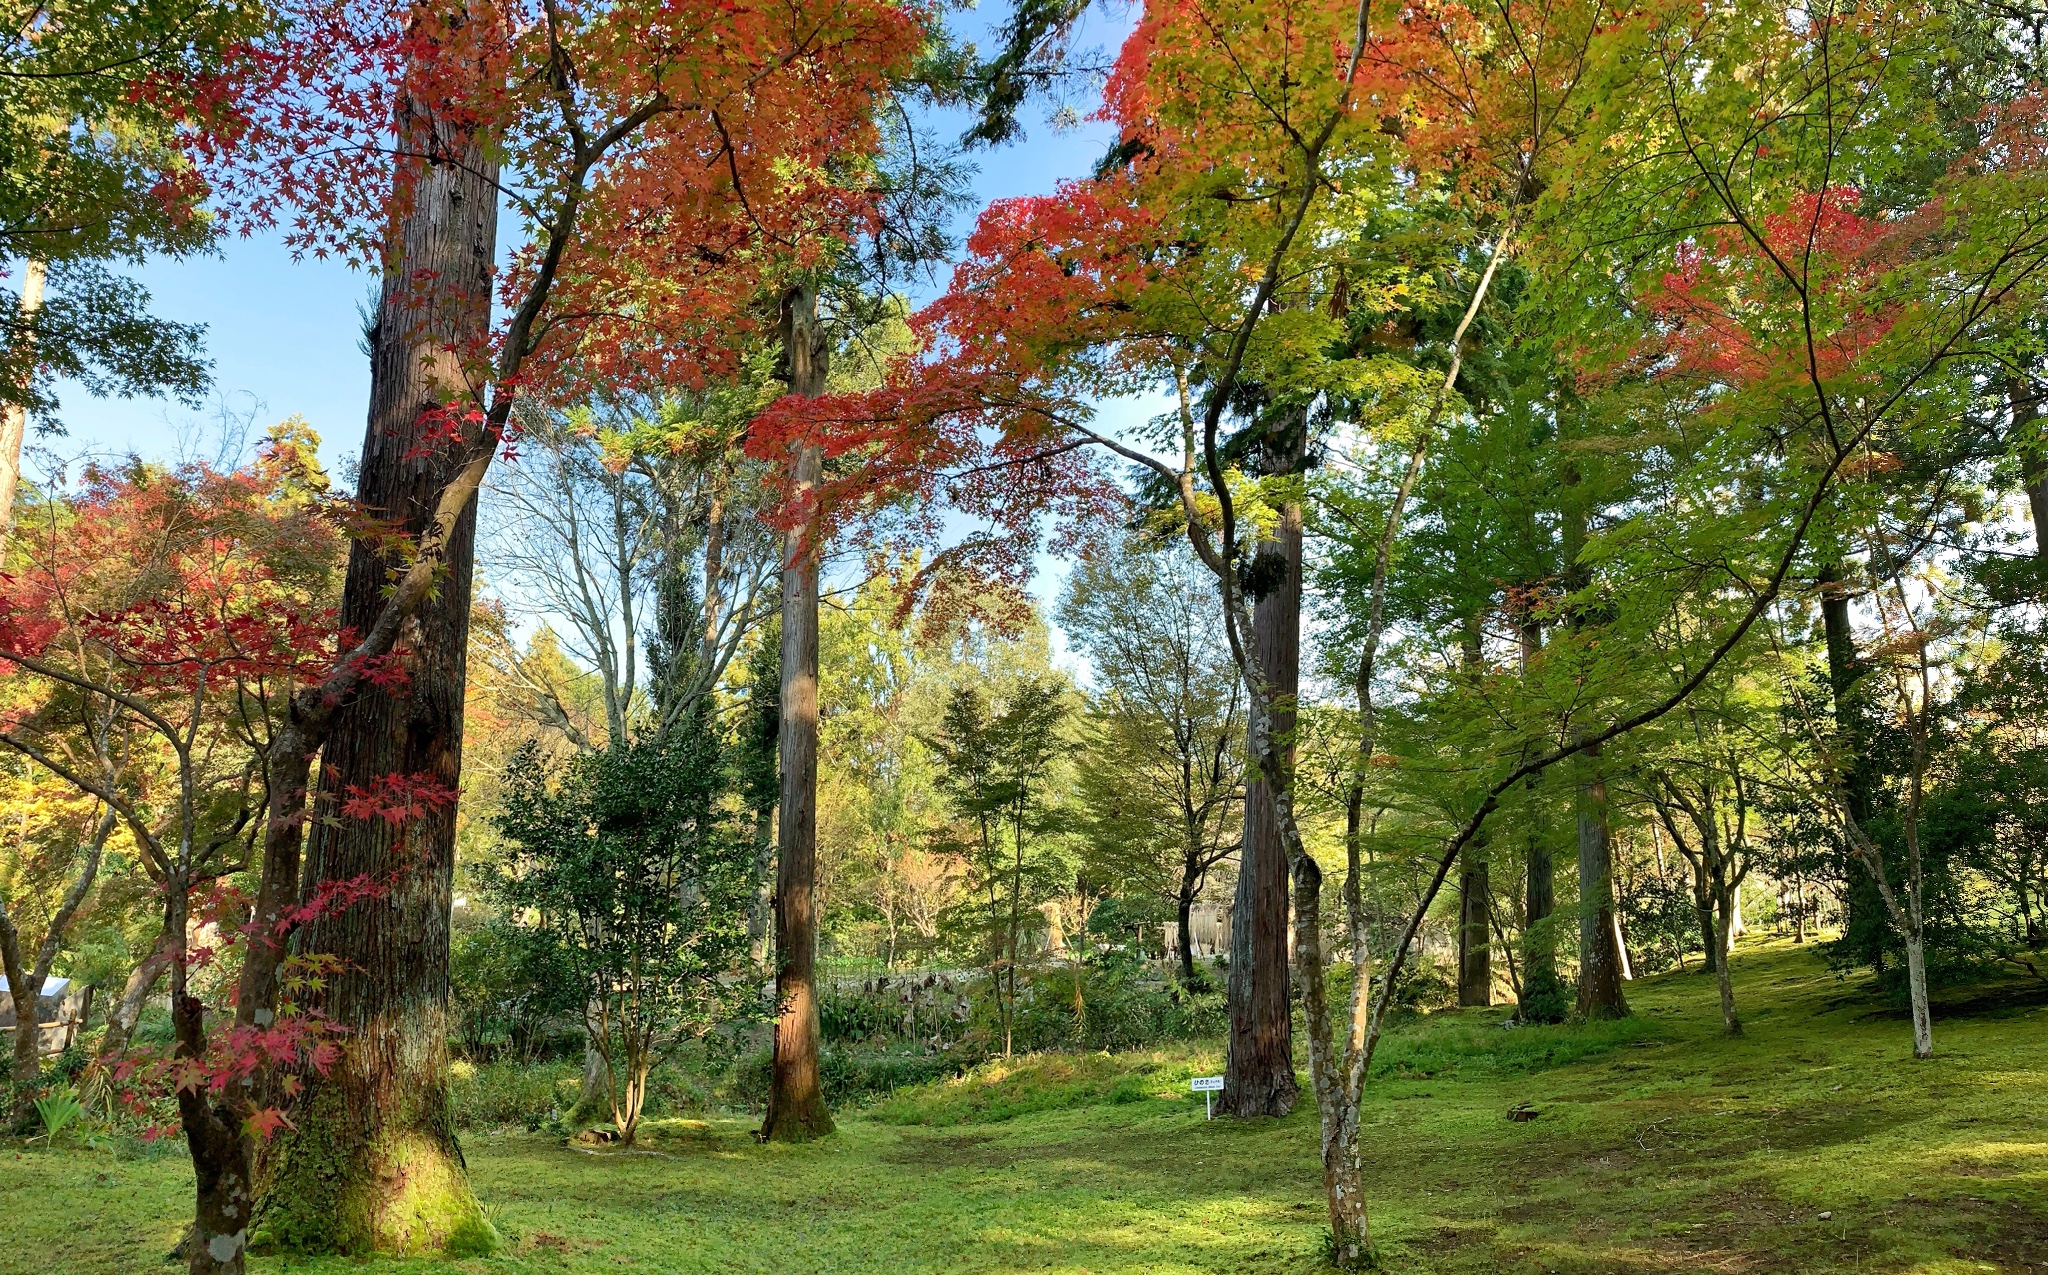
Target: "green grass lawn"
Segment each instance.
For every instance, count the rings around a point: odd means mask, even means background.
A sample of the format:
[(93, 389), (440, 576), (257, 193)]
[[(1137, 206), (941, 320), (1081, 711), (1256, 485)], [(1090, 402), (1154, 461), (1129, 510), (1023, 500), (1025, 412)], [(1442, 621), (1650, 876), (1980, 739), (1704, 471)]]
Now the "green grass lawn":
[[(1936, 1017), (1936, 1060), (1914, 1064), (1905, 1020), (1829, 973), (1807, 951), (1775, 944), (1740, 957), (1736, 982), (1749, 1033), (1722, 1038), (1710, 981), (1672, 974), (1629, 985), (1636, 1019), (1600, 1028), (1501, 1030), (1502, 1011), (1437, 1015), (1391, 1035), (1367, 1101), (1375, 1235), (1387, 1267), (1410, 1272), (2004, 1272), (2048, 1275), (2048, 996), (1978, 996)], [(842, 1120), (836, 1136), (805, 1148), (755, 1146), (745, 1119), (659, 1122), (636, 1153), (578, 1151), (539, 1134), (471, 1134), (464, 1142), (478, 1190), (508, 1242), (501, 1257), (394, 1264), (270, 1255), (251, 1263), (258, 1272), (845, 1271), (1286, 1272), (1318, 1269), (1323, 1213), (1310, 1104), (1283, 1121), (1207, 1123), (1186, 1078), (1221, 1069), (1217, 1051), (1026, 1058), (895, 1097)], [(130, 1160), (64, 1146), (0, 1151), (0, 1194), (9, 1223), (0, 1271), (46, 1274), (160, 1271), (189, 1205), (189, 1172), (175, 1155)], [(1505, 1118), (1521, 1102), (1540, 1113), (1528, 1123)]]

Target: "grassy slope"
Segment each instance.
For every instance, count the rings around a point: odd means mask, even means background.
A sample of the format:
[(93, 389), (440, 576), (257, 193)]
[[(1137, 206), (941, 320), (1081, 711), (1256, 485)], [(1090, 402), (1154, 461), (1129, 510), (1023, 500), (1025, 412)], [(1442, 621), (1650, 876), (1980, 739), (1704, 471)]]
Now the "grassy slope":
[[(1719, 1037), (1711, 985), (1701, 977), (1667, 976), (1630, 987), (1637, 1019), (1596, 1031), (1498, 1029), (1499, 1012), (1439, 1016), (1389, 1039), (1387, 1066), (1368, 1096), (1376, 1234), (1389, 1267), (1409, 1272), (2048, 1272), (2048, 1007), (2020, 1007), (1937, 1020), (1937, 1060), (1914, 1065), (1905, 1024), (1852, 993), (1803, 952), (1780, 947), (1746, 954), (1737, 970), (1750, 1033), (1736, 1042)], [(454, 1263), (376, 1263), (272, 1257), (253, 1263), (258, 1272), (874, 1271), (1268, 1272), (1316, 1269), (1322, 1215), (1311, 1110), (1278, 1122), (1205, 1124), (1185, 1077), (1220, 1068), (1214, 1052), (1030, 1059), (899, 1097), (843, 1123), (835, 1139), (803, 1148), (753, 1146), (745, 1121), (663, 1122), (640, 1154), (578, 1153), (534, 1134), (479, 1135), (465, 1141), (480, 1193), (512, 1243), (503, 1257)], [(92, 1273), (159, 1270), (189, 1196), (189, 1175), (176, 1157), (134, 1161), (66, 1149), (0, 1152), (0, 1191), (12, 1223), (0, 1272)], [(1525, 1124), (1503, 1118), (1520, 1101), (1541, 1113)]]

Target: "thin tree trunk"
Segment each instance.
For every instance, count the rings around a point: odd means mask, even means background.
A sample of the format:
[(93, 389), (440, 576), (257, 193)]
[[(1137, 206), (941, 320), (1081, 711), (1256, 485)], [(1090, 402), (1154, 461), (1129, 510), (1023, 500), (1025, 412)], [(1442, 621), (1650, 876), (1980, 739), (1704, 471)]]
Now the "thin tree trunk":
[[(9, 401), (0, 405), (0, 542), (4, 542), (12, 527), (21, 470), (21, 455), (25, 439), (27, 410), (21, 401)], [(42, 305), (47, 273), (44, 261), (30, 259), (24, 262), (24, 273), (18, 304), (18, 320), (25, 335)]]
[[(1331, 1230), (1332, 1256), (1340, 1269), (1356, 1269), (1372, 1262), (1357, 1093), (1350, 1090), (1354, 1083), (1362, 1084), (1362, 1071), (1354, 1078), (1336, 1055), (1338, 1036), (1333, 1030), (1322, 974), (1325, 968), (1319, 925), (1305, 923), (1294, 928), (1295, 969), (1312, 1058), (1311, 1075), (1321, 1121), (1320, 1151)], [(1305, 855), (1293, 866), (1294, 895), (1305, 916), (1320, 915), (1321, 870), (1312, 858)], [(1356, 1057), (1361, 1044), (1355, 1040), (1355, 1024), (1348, 1024), (1346, 1057)]]
[[(1457, 992), (1460, 1007), (1482, 1007), (1491, 1005), (1491, 902), (1486, 838), (1482, 835), (1471, 838), (1460, 854)], [(1465, 618), (1462, 647), (1464, 675), (1477, 681), (1484, 673), (1482, 615), (1476, 612)]]
[(100, 1044), (99, 1056), (103, 1063), (110, 1063), (125, 1054), (149, 997), (171, 964), (168, 937), (160, 939), (155, 949), (132, 970), (117, 1001), (109, 1012), (107, 1025)]
[[(181, 1242), (190, 1275), (244, 1275), (246, 1250), (256, 1197), (249, 1141), (243, 1137), (240, 1117), (208, 1085), (179, 1087), (176, 1098), (195, 1175), (194, 1224)], [(179, 1060), (204, 1058), (206, 1048), (205, 1007), (190, 991), (184, 941), (189, 920), (188, 881), (167, 881), (165, 933), (175, 936), (170, 962), (174, 1055)]]
[(1182, 983), (1190, 986), (1196, 981), (1196, 970), (1194, 961), (1191, 918), (1194, 899), (1192, 886), (1196, 870), (1194, 859), (1184, 861), (1182, 878), (1177, 899), (1177, 933)]
[(1704, 973), (1717, 973), (1720, 968), (1719, 951), (1724, 943), (1719, 939), (1713, 898), (1703, 869), (1695, 869), (1694, 908), (1701, 935), (1704, 955)]
[(1916, 1060), (1932, 1059), (1931, 1012), (1924, 956), (1924, 940), (1917, 930), (1905, 936), (1907, 958), (1909, 993), (1913, 1034), (1913, 1053)]
[(1629, 1012), (1621, 986), (1621, 962), (1614, 912), (1611, 839), (1608, 818), (1608, 800), (1597, 747), (1587, 749), (1578, 793), (1578, 869), (1580, 888), (1580, 965), (1577, 1000), (1578, 1017), (1588, 1020), (1625, 1017)]
[(1732, 978), (1732, 945), (1733, 939), (1731, 910), (1724, 901), (1732, 891), (1723, 890), (1724, 905), (1719, 908), (1720, 925), (1713, 937), (1719, 960), (1716, 969), (1721, 1009), (1725, 1031), (1731, 1035), (1742, 1035), (1742, 1028), (1735, 1006)]
[[(792, 525), (785, 538), (781, 625), (779, 849), (775, 917), (778, 1020), (775, 1024), (771, 1086), (762, 1133), (763, 1140), (803, 1142), (830, 1133), (834, 1126), (823, 1095), (819, 1068), (820, 1026), (815, 984), (816, 930), (815, 887), (818, 701), (819, 549), (809, 520)], [(806, 285), (791, 289), (784, 297), (784, 349), (789, 360), (790, 393), (811, 398), (825, 392), (829, 346), (818, 319), (816, 288)], [(823, 454), (817, 446), (804, 446), (795, 459), (795, 501), (805, 501), (822, 477)]]
[(775, 886), (769, 871), (775, 859), (774, 825), (774, 807), (766, 807), (756, 812), (755, 827), (753, 836), (754, 854), (753, 861), (754, 879), (759, 882), (748, 918), (750, 964), (757, 970), (766, 966), (774, 907)]
[(1006, 1002), (1008, 1009), (1004, 1022), (1004, 1057), (1012, 1055), (1015, 1008), (1017, 1001), (1017, 972), (1020, 959), (1019, 940), (1023, 846), (1023, 793), (1020, 788), (1014, 831), (1014, 862), (1007, 923), (1005, 976), (1008, 987)]
[[(1293, 1059), (1288, 974), (1289, 866), (1271, 786), (1255, 775), (1246, 782), (1243, 839), (1232, 926), (1227, 998), (1230, 1019), (1225, 1084), (1219, 1108), (1239, 1117), (1282, 1116), (1292, 1109), (1298, 1095)], [(1302, 512), (1297, 505), (1283, 507), (1276, 539), (1259, 544), (1253, 571), (1265, 587), (1254, 603), (1253, 644), (1257, 666), (1267, 683), (1272, 712), (1271, 733), (1291, 759), (1298, 681), (1302, 554)], [(1290, 454), (1270, 463), (1274, 473), (1292, 472), (1296, 461)], [(1318, 919), (1304, 915), (1301, 924), (1313, 927)]]
[[(280, 1245), (320, 1251), (409, 1253), (477, 1251), (495, 1242), (469, 1186), (448, 1096), (449, 949), (455, 810), (441, 805), (398, 831), (381, 819), (315, 821), (306, 856), (305, 889), (366, 876), (391, 880), (388, 892), (311, 922), (297, 934), (299, 951), (337, 959), (343, 972), (330, 979), (323, 1009), (348, 1036), (342, 1057), (326, 1076), (311, 1074), (275, 1155), (276, 1178), (266, 1196), (265, 1234)], [(497, 214), (496, 168), (475, 136), (409, 105), (398, 129), (448, 158), (420, 172), (384, 280), (371, 346), (371, 405), (360, 465), (358, 503), (415, 538), (428, 531), (467, 449), (435, 440), (431, 411), (446, 406), (460, 413), (484, 401), (480, 374), (463, 360), (488, 340)], [(409, 620), (403, 690), (365, 684), (335, 719), (322, 759), (327, 792), (335, 798), (399, 775), (430, 778), (452, 791), (459, 786), (476, 506), (471, 499), (449, 533), (437, 590)], [(364, 540), (351, 553), (342, 602), (342, 625), (363, 633), (378, 619), (398, 557)], [(462, 441), (473, 443), (478, 425), (461, 426)]]

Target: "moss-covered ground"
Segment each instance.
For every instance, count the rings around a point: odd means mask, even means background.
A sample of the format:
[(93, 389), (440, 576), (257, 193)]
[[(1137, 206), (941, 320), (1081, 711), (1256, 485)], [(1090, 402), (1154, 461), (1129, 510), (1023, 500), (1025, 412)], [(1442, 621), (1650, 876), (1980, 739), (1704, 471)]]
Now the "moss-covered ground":
[[(1630, 985), (1635, 1019), (1598, 1028), (1501, 1029), (1502, 1011), (1442, 1014), (1404, 1026), (1390, 1040), (1367, 1107), (1375, 1234), (1386, 1267), (1416, 1273), (1865, 1272), (2048, 1274), (2048, 998), (2022, 986), (1958, 995), (1937, 1018), (1935, 1061), (1914, 1063), (1903, 1018), (1798, 948), (1755, 947), (1737, 963), (1747, 1035), (1722, 1037), (1709, 980), (1676, 974)], [(1214, 1048), (1152, 1053), (1024, 1058), (843, 1115), (835, 1137), (804, 1147), (755, 1146), (743, 1118), (660, 1122), (635, 1152), (577, 1150), (538, 1133), (471, 1134), (464, 1141), (477, 1189), (507, 1244), (497, 1257), (386, 1263), (271, 1255), (252, 1262), (255, 1272), (890, 1272), (1292, 1272), (1318, 1269), (1323, 1212), (1310, 1108), (1281, 1121), (1207, 1123), (1187, 1078), (1221, 1069)], [(0, 1150), (0, 1194), (9, 1224), (0, 1271), (57, 1275), (160, 1271), (189, 1202), (189, 1172), (175, 1154), (136, 1158), (64, 1145)], [(1523, 1103), (1535, 1119), (1507, 1119)]]

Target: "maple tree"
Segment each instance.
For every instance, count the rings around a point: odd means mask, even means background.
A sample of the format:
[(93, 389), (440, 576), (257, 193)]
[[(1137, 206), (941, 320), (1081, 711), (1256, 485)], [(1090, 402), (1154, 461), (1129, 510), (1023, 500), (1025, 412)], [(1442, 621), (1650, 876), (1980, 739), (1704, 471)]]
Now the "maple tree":
[(162, 899), (162, 947), (167, 956), (175, 1045), (162, 1066), (174, 1089), (199, 1177), (194, 1268), (234, 1264), (240, 1252), (205, 1251), (213, 1237), (246, 1235), (251, 1204), (244, 1141), (276, 1125), (231, 1082), (283, 1062), (325, 1063), (329, 1057), (303, 1019), (238, 1024), (229, 1037), (215, 1031), (193, 975), (212, 966), (243, 924), (241, 902), (223, 880), (245, 867), (269, 776), (263, 762), (283, 705), (302, 684), (326, 677), (333, 661), (332, 568), (342, 542), (302, 425), (276, 426), (255, 464), (229, 473), (198, 465), (171, 472), (132, 462), (122, 469), (88, 466), (74, 491), (45, 494), (15, 536), (0, 631), (0, 657), (13, 677), (27, 679), (42, 692), (23, 699), (0, 734), (0, 744), (97, 799), (125, 827)]
[[(1760, 501), (1716, 517), (1694, 501), (1673, 521), (1631, 519), (1625, 545), (1749, 536), (1755, 558), (1619, 585), (1613, 538), (1586, 529), (1567, 547), (1565, 584), (1544, 612), (1565, 622), (1530, 664), (1529, 687), (1604, 684), (1608, 695), (1558, 709), (1544, 728), (1485, 746), (1507, 757), (1470, 795), (1404, 933), (1373, 979), (1357, 978), (1341, 1030), (1324, 1003), (1320, 927), (1296, 927), (1296, 991), (1305, 1007), (1338, 1258), (1367, 1260), (1357, 1097), (1405, 959), (1445, 876), (1510, 789), (1658, 718), (1688, 698), (1776, 601), (1852, 458), (1948, 378), (1951, 355), (1991, 340), (1994, 312), (2035, 288), (2040, 248), (2023, 206), (2035, 181), (2029, 165), (1958, 166), (1948, 189), (1884, 210), (1834, 176), (1855, 167), (1879, 183), (1878, 150), (1920, 127), (1927, 100), (1910, 92), (1850, 98), (1841, 85), (1901, 81), (1910, 60), (1883, 40), (1933, 37), (1940, 19), (1908, 5), (1873, 23), (1788, 26), (1761, 8), (1716, 11), (1710, 36), (1675, 12), (1412, 10), (1372, 27), (1370, 8), (1245, 4), (1148, 7), (1109, 81), (1106, 109), (1124, 144), (1097, 178), (1067, 184), (1055, 198), (1001, 201), (984, 213), (948, 293), (919, 316), (928, 358), (883, 390), (805, 409), (781, 424), (863, 457), (860, 483), (985, 500), (969, 476), (1047, 474), (1088, 444), (1145, 467), (1182, 508), (1193, 542), (1222, 582), (1226, 631), (1252, 694), (1251, 753), (1271, 794), (1301, 914), (1315, 914), (1322, 873), (1294, 823), (1284, 645), (1261, 643), (1250, 603), (1287, 587), (1300, 417), (1324, 404), (1389, 433), (1398, 457), (1387, 515), (1365, 542), (1358, 774), (1375, 753), (1372, 661), (1383, 630), (1389, 561), (1434, 428), (1461, 404), (1464, 339), (1511, 244), (1539, 283), (1536, 337), (1557, 349), (1561, 403), (1624, 386), (1716, 423), (1713, 441), (1689, 446), (1683, 480), (1704, 492), (1794, 420), (1796, 444)], [(1742, 597), (1665, 687), (1615, 677), (1630, 626), (1730, 587)], [(1434, 269), (1454, 263), (1474, 282), (1437, 377), (1368, 338), (1417, 310)], [(1709, 67), (1739, 49), (1766, 50), (1802, 102), (1833, 91), (1826, 134), (1746, 81), (1717, 77)], [(1126, 442), (1092, 426), (1090, 398), (1164, 385), (1179, 398), (1152, 436)], [(1470, 211), (1462, 260), (1408, 241), (1390, 253), (1387, 232), (1415, 224), (1435, 189)], [(1604, 888), (1607, 841), (1597, 761), (1580, 771), (1594, 821), (1581, 887)], [(1755, 150), (1741, 185), (1723, 179), (1730, 147)], [(1350, 885), (1354, 968), (1372, 965)], [(1641, 160), (1624, 137), (1671, 139)], [(1592, 907), (1593, 951), (1612, 926)]]
[[(383, 269), (385, 286), (373, 342), (372, 411), (359, 502), (390, 534), (357, 541), (342, 604), (343, 621), (365, 636), (337, 667), (340, 680), (295, 704), (269, 811), (258, 915), (281, 916), (297, 881), (307, 759), (323, 743), (341, 783), (362, 783), (389, 771), (456, 778), (475, 491), (511, 431), (518, 396), (561, 394), (596, 377), (613, 387), (695, 384), (734, 361), (762, 272), (808, 261), (868, 215), (871, 197), (828, 180), (833, 160), (872, 145), (871, 99), (923, 39), (918, 15), (887, 4), (515, 5), (493, 10), (316, 3), (281, 8), (279, 32), (215, 81), (155, 79), (147, 90), (190, 104), (190, 149), (218, 209), (251, 225), (283, 224), (290, 243)], [(283, 1241), (313, 1247), (420, 1249), (490, 1242), (465, 1185), (445, 1113), (445, 916), (452, 823), (443, 816), (423, 832), (425, 868), (401, 891), (297, 941), (353, 959), (328, 998), (350, 1029), (419, 1064), (402, 1075), (353, 1055), (298, 1103), (323, 1115), (284, 1143), (277, 1170), (299, 1185), (273, 1195), (272, 1225)], [(362, 829), (314, 842), (312, 876), (348, 880), (390, 858), (384, 839)], [(410, 700), (363, 683), (362, 665), (391, 656), (398, 629), (418, 616), (422, 631), (405, 653)], [(379, 1165), (413, 1141), (437, 1148), (432, 1173), (414, 1156), (405, 1199), (388, 1197)], [(526, 231), (501, 278), (492, 271), (500, 199)], [(251, 963), (241, 1013), (259, 1013), (275, 976)], [(416, 937), (400, 971), (378, 911)], [(494, 289), (506, 318), (487, 323)]]

